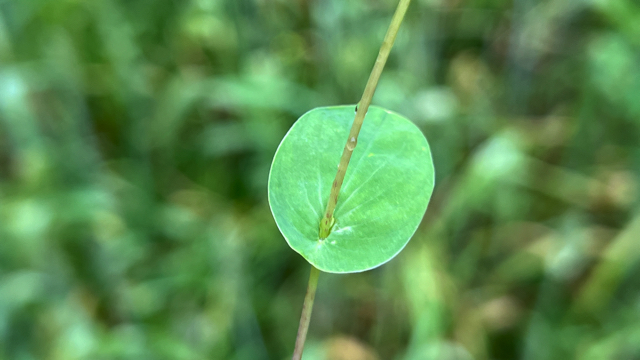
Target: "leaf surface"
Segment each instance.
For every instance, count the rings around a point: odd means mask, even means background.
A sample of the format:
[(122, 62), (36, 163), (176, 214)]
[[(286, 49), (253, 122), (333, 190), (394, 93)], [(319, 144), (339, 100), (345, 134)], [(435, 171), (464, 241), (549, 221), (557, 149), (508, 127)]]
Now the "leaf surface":
[(338, 106), (313, 109), (298, 119), (283, 139), (274, 157), (269, 177), (269, 202), (275, 221), (288, 244), (314, 266), (325, 272), (338, 273), (360, 272), (380, 266), (391, 259), (402, 250), (416, 230), (425, 212), (434, 187), (434, 168), (429, 146), (425, 137), (413, 123), (402, 116), (379, 107), (370, 106), (363, 124), (345, 178), (334, 214), (335, 224), (330, 235), (324, 240), (319, 239), (319, 224), (324, 213), (339, 161), (353, 121), (355, 106)]

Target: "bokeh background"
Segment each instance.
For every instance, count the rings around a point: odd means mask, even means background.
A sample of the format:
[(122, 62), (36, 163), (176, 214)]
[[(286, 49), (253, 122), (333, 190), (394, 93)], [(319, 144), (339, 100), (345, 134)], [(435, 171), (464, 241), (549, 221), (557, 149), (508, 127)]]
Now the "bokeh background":
[[(115, 359), (288, 359), (292, 351), (310, 266), (285, 243), (273, 221), (266, 198), (269, 166), (280, 140), (299, 115), (316, 106), (357, 103), (396, 4), (393, 0), (5, 0), (0, 1), (0, 359), (32, 360)], [(640, 359), (640, 222), (638, 188), (640, 172), (640, 4), (632, 0), (415, 0), (410, 7), (373, 102), (411, 118), (430, 140), (436, 168), (436, 188), (424, 221), (404, 252), (373, 272), (347, 275), (322, 274), (305, 354), (307, 360), (465, 360)]]

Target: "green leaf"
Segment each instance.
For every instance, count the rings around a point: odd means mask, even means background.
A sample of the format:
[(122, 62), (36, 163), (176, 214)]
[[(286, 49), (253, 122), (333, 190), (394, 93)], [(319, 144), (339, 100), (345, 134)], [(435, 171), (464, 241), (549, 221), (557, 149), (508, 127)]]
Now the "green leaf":
[(274, 218), (288, 244), (314, 266), (322, 271), (336, 273), (361, 272), (382, 265), (400, 252), (415, 232), (426, 210), (434, 185), (434, 168), (428, 143), (419, 129), (410, 121), (397, 114), (378, 107), (370, 107), (360, 132), (357, 145), (352, 155), (334, 214), (335, 224), (330, 235), (324, 240), (319, 240), (319, 224), (324, 213), (339, 161), (353, 121), (355, 106), (315, 108), (300, 117), (283, 139), (274, 157), (269, 178), (269, 201)]

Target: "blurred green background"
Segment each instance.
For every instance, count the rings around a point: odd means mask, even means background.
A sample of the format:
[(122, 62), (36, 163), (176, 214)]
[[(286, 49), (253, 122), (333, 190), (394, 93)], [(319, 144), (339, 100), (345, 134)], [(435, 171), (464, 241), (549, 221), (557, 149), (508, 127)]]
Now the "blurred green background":
[[(272, 218), (266, 196), (269, 165), (281, 139), (297, 117), (315, 106), (357, 103), (396, 4), (393, 0), (4, 0), (0, 2), (0, 359), (288, 359), (292, 351), (310, 266), (285, 244)], [(305, 354), (307, 360), (340, 359), (457, 360), (640, 359), (640, 223), (638, 181), (640, 174), (640, 4), (632, 0), (513, 0), (415, 0), (410, 7), (373, 102), (411, 118), (430, 140), (437, 174), (435, 194), (422, 224), (405, 250), (391, 262), (371, 272), (348, 275), (322, 274)]]

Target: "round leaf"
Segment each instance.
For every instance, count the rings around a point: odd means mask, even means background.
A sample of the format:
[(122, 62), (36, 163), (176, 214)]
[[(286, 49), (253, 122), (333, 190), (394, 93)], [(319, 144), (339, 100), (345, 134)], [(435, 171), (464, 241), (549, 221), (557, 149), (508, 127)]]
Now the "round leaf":
[(426, 210), (434, 185), (434, 168), (428, 143), (422, 133), (412, 122), (397, 114), (378, 107), (370, 107), (363, 123), (345, 178), (334, 213), (335, 223), (329, 236), (323, 240), (319, 239), (319, 224), (324, 213), (339, 161), (353, 121), (355, 106), (315, 108), (300, 117), (285, 136), (275, 154), (269, 177), (269, 203), (277, 225), (289, 245), (315, 267), (325, 272), (340, 273), (360, 272), (380, 266), (398, 254), (407, 243), (417, 228)]

